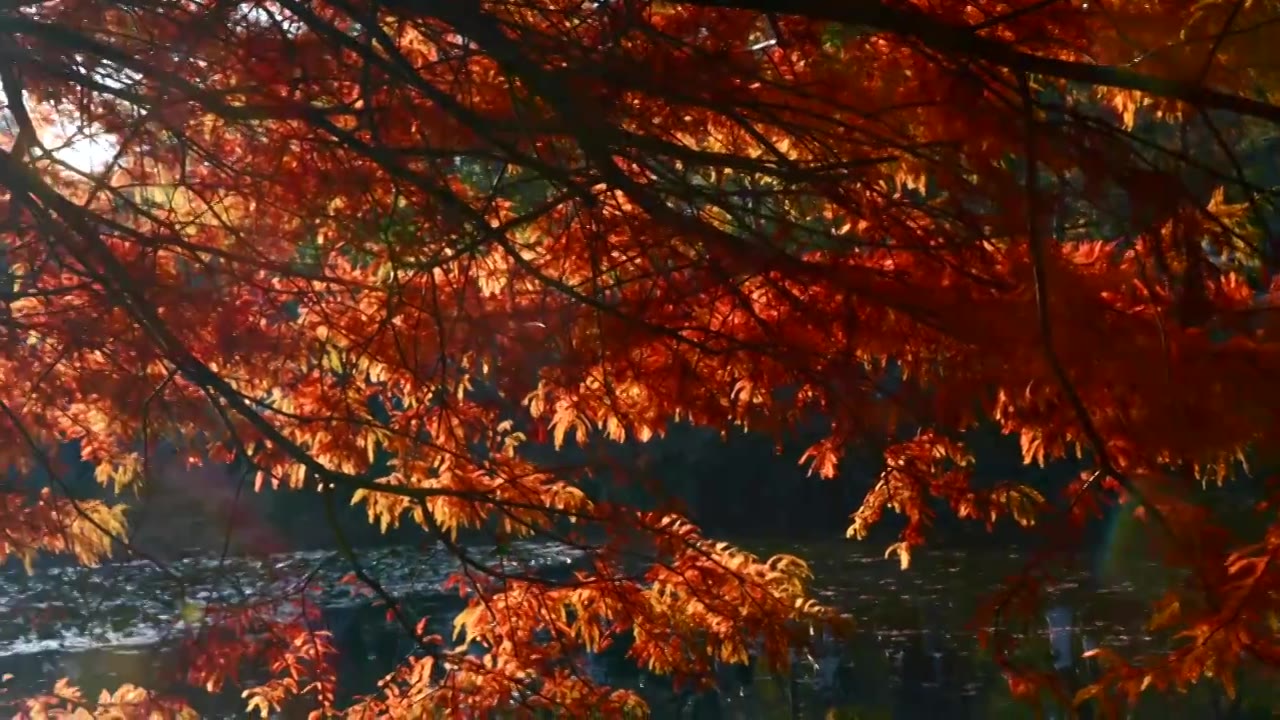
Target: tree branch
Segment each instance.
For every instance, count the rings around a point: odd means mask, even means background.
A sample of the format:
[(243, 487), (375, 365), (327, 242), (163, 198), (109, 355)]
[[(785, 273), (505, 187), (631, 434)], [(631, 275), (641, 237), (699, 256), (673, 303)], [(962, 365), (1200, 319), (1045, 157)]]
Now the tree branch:
[(1134, 90), (1153, 96), (1181, 101), (1195, 107), (1229, 111), (1280, 124), (1280, 106), (1243, 96), (1208, 89), (1199, 83), (1189, 83), (1116, 67), (1044, 57), (1020, 50), (1009, 44), (977, 35), (977, 27), (951, 25), (914, 9), (892, 8), (881, 2), (831, 2), (827, 0), (681, 0), (686, 5), (732, 9), (796, 16), (848, 25), (862, 26), (917, 40), (928, 48), (947, 54), (969, 57), (1019, 74), (1043, 76), (1095, 86)]

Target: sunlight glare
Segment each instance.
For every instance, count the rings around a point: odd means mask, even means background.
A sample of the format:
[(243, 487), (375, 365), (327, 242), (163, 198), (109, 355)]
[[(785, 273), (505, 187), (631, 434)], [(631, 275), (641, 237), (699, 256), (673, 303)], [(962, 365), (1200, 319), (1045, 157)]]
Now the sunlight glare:
[(103, 171), (113, 160), (119, 148), (119, 143), (109, 134), (91, 129), (73, 127), (68, 121), (60, 120), (44, 129), (42, 142), (54, 158), (81, 173), (92, 175)]
[[(51, 157), (74, 171), (87, 175), (97, 174), (105, 170), (115, 157), (119, 147), (118, 139), (94, 125), (83, 127), (70, 115), (62, 115), (51, 121), (36, 115), (37, 108), (29, 105), (40, 141)], [(0, 104), (0, 136), (5, 136), (4, 147), (9, 147), (16, 131), (13, 117), (6, 105)], [(0, 98), (3, 98), (3, 85), (0, 83)]]

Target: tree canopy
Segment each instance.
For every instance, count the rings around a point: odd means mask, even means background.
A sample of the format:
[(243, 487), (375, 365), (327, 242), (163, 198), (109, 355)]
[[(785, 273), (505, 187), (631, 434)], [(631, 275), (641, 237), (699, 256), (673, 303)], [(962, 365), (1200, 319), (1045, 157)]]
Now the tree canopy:
[[(335, 708), (323, 650), (301, 620), (227, 607), (218, 620), (239, 631), (193, 672), (215, 688), (248, 645), (270, 643), (276, 678), (245, 695), (262, 712), (300, 693), (325, 713), (392, 714), (569, 708), (643, 712), (639, 697), (593, 684), (564, 659), (630, 633), (633, 659), (655, 672), (696, 679), (760, 641), (769, 660), (783, 663), (798, 624), (834, 622), (834, 611), (812, 600), (802, 558), (761, 558), (710, 538), (675, 513), (622, 506), (583, 490), (586, 465), (560, 466), (528, 445), (646, 442), (676, 422), (777, 434), (820, 416), (826, 435), (797, 460), (829, 478), (855, 443), (884, 445), (882, 472), (849, 523), (858, 538), (888, 510), (908, 518), (895, 552), (904, 564), (927, 539), (935, 500), (978, 525), (1009, 518), (1045, 540), (1024, 578), (993, 596), (992, 611), (1034, 606), (1041, 583), (1091, 514), (1127, 502), (1146, 520), (1164, 562), (1184, 571), (1152, 618), (1183, 633), (1161, 658), (1109, 657), (1100, 698), (1230, 679), (1241, 662), (1280, 662), (1274, 626), (1280, 526), (1270, 505), (1257, 505), (1258, 532), (1225, 523), (1203, 505), (1200, 488), (1265, 468), (1280, 439), (1280, 328), (1275, 311), (1278, 4), (1270, 0), (845, 0), (452, 0), (55, 0), (13, 1), (0, 10), (0, 66), (11, 139), (0, 155), (4, 314), (0, 322), (0, 452), (6, 465), (50, 479), (47, 487), (12, 486), (1, 521), (4, 553), (70, 552), (86, 563), (104, 558), (128, 517), (123, 508), (69, 498), (52, 448), (75, 440), (103, 483), (123, 491), (147, 482), (149, 452), (163, 442), (202, 462), (252, 465), (259, 487), (351, 491), (375, 525), (420, 524), (463, 560), (460, 638), (487, 648), (483, 661), (444, 649), (412, 658), (354, 708)], [(457, 533), (471, 527), (586, 547), (592, 566), (575, 581), (554, 583), (470, 558)], [(961, 432), (985, 423), (1020, 439), (1028, 466), (1078, 456), (1088, 470), (1049, 497), (1010, 481), (980, 484)], [(988, 637), (1016, 689), (1038, 681), (1007, 658), (1008, 638)], [(66, 148), (99, 137), (95, 164)], [(147, 699), (129, 686), (99, 709)], [(415, 637), (421, 623), (390, 604)]]

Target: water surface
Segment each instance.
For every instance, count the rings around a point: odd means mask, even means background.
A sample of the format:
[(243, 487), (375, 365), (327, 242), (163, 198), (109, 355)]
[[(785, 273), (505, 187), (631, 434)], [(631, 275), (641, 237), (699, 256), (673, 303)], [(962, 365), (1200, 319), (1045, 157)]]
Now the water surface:
[[(763, 552), (789, 552), (812, 560), (819, 598), (851, 615), (856, 625), (851, 637), (795, 658), (790, 673), (774, 677), (764, 668), (723, 668), (717, 694), (674, 695), (657, 679), (646, 677), (617, 657), (591, 658), (590, 671), (613, 683), (640, 689), (654, 703), (655, 717), (792, 718), (1032, 718), (1034, 710), (1013, 700), (996, 665), (977, 643), (972, 622), (979, 604), (1025, 563), (1023, 554), (997, 551), (933, 551), (920, 554), (906, 572), (867, 546), (850, 543), (808, 543), (800, 545), (774, 544), (758, 548)], [(144, 562), (120, 563), (93, 569), (67, 567), (0, 574), (0, 673), (12, 673), (4, 692), (10, 698), (44, 689), (64, 675), (90, 693), (129, 681), (150, 687), (177, 687), (164, 678), (168, 650), (203, 604), (295, 594), (303, 583), (317, 592), (345, 647), (342, 692), (359, 692), (414, 647), (380, 610), (339, 580), (350, 570), (335, 552), (307, 552), (256, 558), (192, 558), (174, 564), (169, 575)], [(1084, 561), (1078, 570), (1053, 579), (1049, 612), (1018, 628), (1019, 660), (1053, 670), (1056, 642), (1058, 671), (1079, 683), (1089, 676), (1089, 664), (1074, 659), (1083, 649), (1100, 644), (1130, 650), (1159, 647), (1164, 640), (1145, 632), (1148, 604), (1158, 589), (1159, 568), (1138, 563), (1102, 570)], [(367, 567), (392, 593), (412, 598), (417, 611), (430, 610), (444, 630), (457, 601), (435, 591), (455, 566), (445, 554), (409, 548), (386, 548), (362, 553)], [(1130, 714), (1135, 718), (1262, 718), (1277, 699), (1272, 684), (1247, 681), (1237, 704), (1204, 687), (1188, 695), (1147, 699)], [(501, 550), (504, 555), (552, 573), (574, 559), (562, 549), (522, 544)], [(199, 701), (208, 717), (237, 717), (240, 704), (236, 691)]]

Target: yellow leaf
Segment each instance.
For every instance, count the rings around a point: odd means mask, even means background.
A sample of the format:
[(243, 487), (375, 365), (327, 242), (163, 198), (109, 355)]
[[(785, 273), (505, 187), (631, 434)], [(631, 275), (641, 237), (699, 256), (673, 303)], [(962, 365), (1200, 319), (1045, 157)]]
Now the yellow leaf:
[(1180, 604), (1178, 600), (1172, 596), (1158, 603), (1156, 610), (1148, 624), (1150, 630), (1156, 630), (1167, 626), (1180, 615)]
[(911, 561), (911, 550), (909, 545), (904, 542), (899, 542), (889, 546), (884, 555), (886, 559), (896, 553), (900, 563), (900, 567), (903, 571), (908, 569)]
[(270, 716), (271, 706), (268, 700), (260, 695), (254, 695), (248, 702), (246, 710), (251, 713), (257, 708), (257, 709), (264, 720)]
[(1234, 701), (1236, 697), (1236, 686), (1234, 676), (1232, 672), (1224, 672), (1221, 677), (1221, 681), (1223, 686), (1224, 691), (1229, 699)]
[(1073, 705), (1077, 707), (1092, 698), (1098, 696), (1101, 691), (1101, 685), (1095, 683), (1084, 687), (1077, 691), (1074, 697)]

